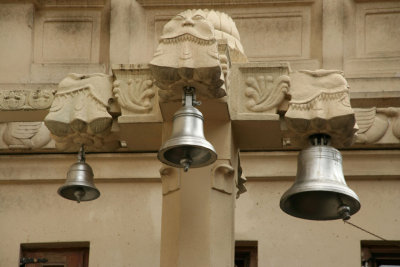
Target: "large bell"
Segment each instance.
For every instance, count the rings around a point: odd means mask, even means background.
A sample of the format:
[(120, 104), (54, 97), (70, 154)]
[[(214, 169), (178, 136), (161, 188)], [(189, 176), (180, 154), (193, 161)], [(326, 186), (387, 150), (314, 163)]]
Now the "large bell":
[(338, 150), (325, 144), (320, 143), (301, 151), (298, 157), (298, 168), (295, 182), (289, 190), (281, 197), (280, 206), (282, 210), (290, 215), (304, 219), (317, 220), (325, 220), (342, 219), (347, 220), (360, 209), (360, 203), (358, 197), (347, 185), (344, 178), (342, 167), (342, 156)]
[(94, 176), (92, 168), (85, 162), (83, 148), (81, 148), (78, 158), (78, 162), (74, 163), (70, 168), (67, 174), (67, 178), (65, 184), (58, 189), (58, 194), (63, 197), (67, 199), (77, 201), (78, 203), (82, 201), (88, 201), (96, 199), (100, 196), (100, 192), (95, 186), (93, 180), (93, 176)]
[(198, 109), (190, 105), (185, 105), (178, 110), (174, 115), (173, 120), (173, 126), (171, 138), (164, 143), (158, 154), (158, 159), (162, 162), (173, 167), (184, 168), (185, 172), (190, 167), (196, 168), (208, 165), (212, 163), (218, 158), (215, 150), (211, 143), (210, 143), (205, 139), (203, 129), (203, 115)]

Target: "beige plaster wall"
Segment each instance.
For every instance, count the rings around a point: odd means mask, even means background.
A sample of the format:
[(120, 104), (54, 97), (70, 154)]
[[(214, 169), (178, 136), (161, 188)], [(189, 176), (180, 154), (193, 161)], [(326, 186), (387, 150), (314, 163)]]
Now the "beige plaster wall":
[(139, 266), (159, 266), (161, 217), (161, 183), (155, 182), (127, 182), (119, 183), (109, 182), (95, 184), (101, 192), (101, 197), (95, 201), (78, 203), (63, 199), (56, 193), (60, 183), (0, 184), (0, 266), (18, 266), (20, 243), (90, 241), (89, 265), (93, 267), (116, 266), (120, 267)]
[[(291, 181), (253, 181), (246, 183), (248, 193), (242, 195), (237, 202), (236, 213), (236, 240), (258, 240), (258, 267), (292, 266), (319, 266), (330, 267), (339, 266), (348, 267), (361, 266), (360, 240), (375, 240), (377, 239), (339, 220), (335, 221), (311, 221), (294, 218), (282, 212), (279, 207), (280, 196), (292, 185)], [(362, 206), (360, 211), (352, 217), (350, 221), (390, 240), (399, 240), (400, 202), (400, 180), (382, 180), (378, 181), (354, 180), (347, 183), (359, 196)]]
[[(90, 241), (90, 266), (127, 266), (159, 266), (161, 217), (161, 184), (157, 182), (96, 182), (102, 194), (98, 200), (79, 204), (61, 198), (55, 193), (60, 183), (0, 184), (0, 235), (3, 239), (0, 243), (0, 266), (17, 266), (20, 243)], [(351, 267), (360, 265), (360, 240), (372, 240), (377, 239), (339, 221), (323, 222), (307, 221), (291, 217), (282, 212), (279, 207), (279, 200), (284, 191), (291, 185), (292, 181), (280, 181), (252, 180), (247, 183), (248, 192), (242, 195), (236, 203), (236, 240), (258, 240), (258, 267), (290, 266), (336, 266)], [(350, 221), (390, 240), (400, 240), (398, 225), (400, 218), (400, 188), (400, 180), (352, 180), (347, 183), (359, 196), (362, 203), (362, 210), (353, 217)]]

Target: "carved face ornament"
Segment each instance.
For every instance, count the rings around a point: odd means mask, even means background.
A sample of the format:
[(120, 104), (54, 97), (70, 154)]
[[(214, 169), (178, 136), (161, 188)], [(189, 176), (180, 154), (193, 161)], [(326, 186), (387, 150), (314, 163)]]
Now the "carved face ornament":
[[(202, 10), (188, 10), (181, 13), (176, 16), (164, 26), (163, 33), (161, 37), (162, 41), (167, 43), (171, 41), (173, 42), (186, 41), (186, 40), (197, 43), (208, 43), (207, 41), (215, 42), (214, 29), (210, 22), (206, 21), (206, 16)], [(185, 35), (189, 35), (185, 37)]]

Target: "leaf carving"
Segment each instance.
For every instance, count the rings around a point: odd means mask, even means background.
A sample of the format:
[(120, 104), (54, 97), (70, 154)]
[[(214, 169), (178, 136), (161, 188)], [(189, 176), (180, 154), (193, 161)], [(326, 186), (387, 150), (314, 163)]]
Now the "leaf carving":
[(113, 91), (118, 101), (119, 105), (127, 110), (139, 113), (146, 113), (151, 111), (153, 107), (152, 99), (153, 99), (155, 95), (155, 91), (153, 85), (153, 81), (149, 79), (141, 79), (130, 79), (125, 83), (120, 80), (116, 80), (113, 84)]
[(261, 75), (255, 77), (252, 76), (248, 77), (245, 83), (247, 86), (245, 90), (245, 95), (248, 99), (246, 103), (246, 109), (256, 112), (267, 112), (276, 113), (277, 109), (284, 99), (288, 94), (290, 83), (290, 77), (286, 75), (282, 75), (274, 80), (272, 76), (268, 75), (267, 76)]

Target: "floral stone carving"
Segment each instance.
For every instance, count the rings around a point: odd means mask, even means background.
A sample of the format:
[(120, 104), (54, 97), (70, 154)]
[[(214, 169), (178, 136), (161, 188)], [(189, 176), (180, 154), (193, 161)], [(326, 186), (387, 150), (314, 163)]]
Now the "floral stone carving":
[(55, 90), (49, 89), (45, 89), (27, 90), (21, 89), (23, 90), (0, 90), (0, 110), (20, 110), (43, 109), (48, 109), (51, 105), (54, 99)]
[(245, 95), (248, 99), (246, 103), (246, 108), (251, 111), (258, 112), (277, 113), (277, 108), (287, 96), (290, 85), (290, 80), (289, 76), (285, 75), (280, 76), (274, 80), (273, 76), (269, 75), (258, 75), (257, 77), (253, 76), (248, 77), (245, 83), (247, 86), (245, 90)]
[(113, 72), (116, 78), (113, 84), (113, 92), (120, 108), (121, 108), (121, 115), (119, 118), (119, 122), (123, 122), (129, 120), (130, 122), (135, 121), (143, 122), (145, 117), (147, 122), (148, 120), (157, 121), (161, 121), (161, 116), (159, 113), (158, 101), (156, 95), (158, 88), (156, 87), (148, 65), (138, 65), (129, 64), (125, 65), (113, 65)]
[(112, 149), (118, 147), (118, 142), (110, 136), (111, 128), (113, 120), (108, 111), (110, 99), (112, 98), (112, 80), (111, 76), (103, 74), (91, 74), (87, 75), (81, 74), (70, 74), (60, 82), (59, 87), (49, 113), (45, 119), (45, 123), (56, 142), (56, 147), (61, 150), (73, 151), (77, 151), (82, 144), (91, 149)]
[(292, 81), (290, 91), (292, 99), (289, 103), (289, 108), (285, 115), (285, 119), (289, 130), (290, 130), (302, 139), (304, 143), (308, 142), (308, 138), (311, 134), (322, 133), (328, 134), (331, 138), (332, 146), (348, 146), (352, 144), (354, 134), (357, 130), (355, 122), (355, 116), (350, 104), (349, 91), (349, 86), (341, 71), (331, 70), (319, 70), (315, 71), (301, 71), (291, 74)]
[[(190, 86), (195, 87), (199, 97), (214, 98), (219, 98), (226, 95), (226, 88), (222, 87), (225, 79), (221, 64), (219, 55), (217, 38), (226, 39), (227, 45), (232, 51), (233, 58), (243, 62), (247, 60), (243, 53), (243, 49), (240, 43), (239, 35), (235, 25), (231, 18), (225, 14), (220, 12), (204, 10), (188, 10), (179, 14), (172, 19), (164, 26), (163, 33), (153, 59), (149, 64), (158, 87), (163, 90), (170, 90), (174, 91), (178, 90), (178, 99), (181, 95), (181, 91), (184, 86)], [(174, 93), (159, 93), (164, 98), (171, 99)], [(218, 25), (217, 29), (212, 25)], [(222, 57), (225, 61), (227, 57)]]

